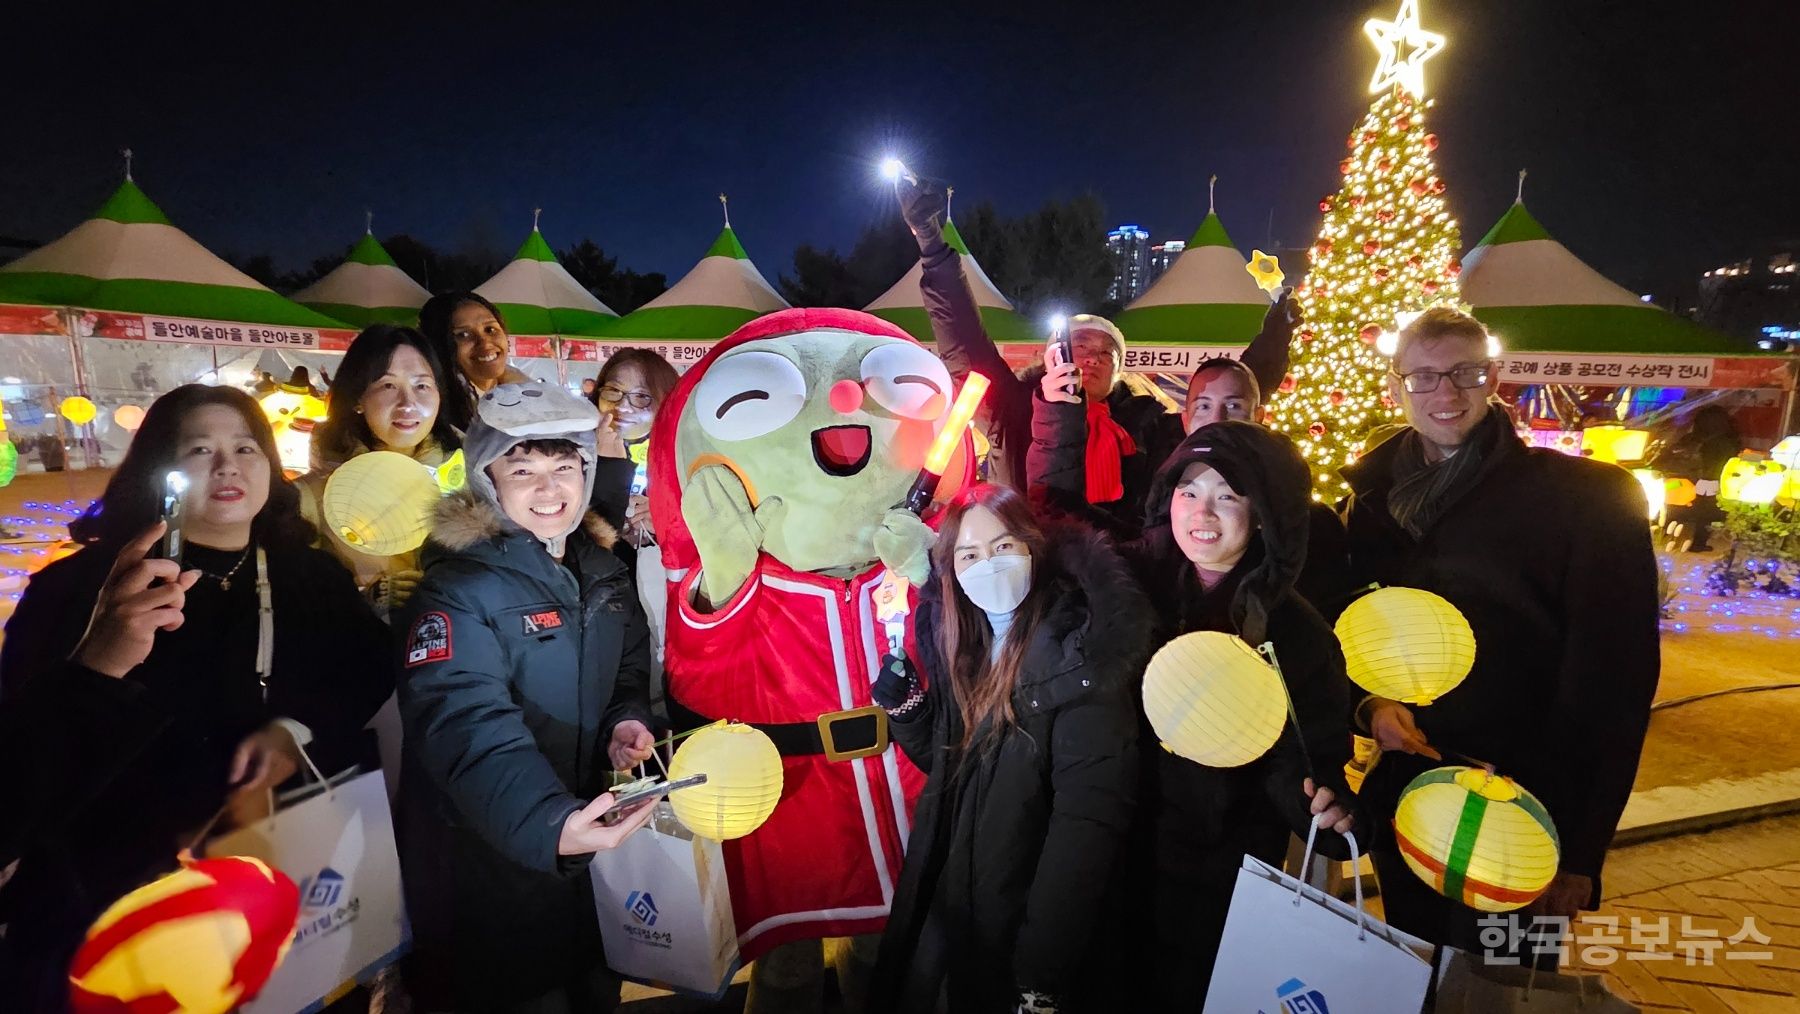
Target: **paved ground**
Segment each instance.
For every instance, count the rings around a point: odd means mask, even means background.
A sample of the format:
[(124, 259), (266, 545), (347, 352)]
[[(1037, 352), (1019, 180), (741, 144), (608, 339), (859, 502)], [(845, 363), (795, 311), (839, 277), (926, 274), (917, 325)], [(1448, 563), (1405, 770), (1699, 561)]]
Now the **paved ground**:
[[(1668, 924), (1670, 942), (1658, 949), (1673, 951), (1674, 960), (1623, 960), (1591, 966), (1605, 973), (1614, 992), (1648, 1010), (1749, 1014), (1800, 1013), (1800, 814), (1616, 849), (1608, 858), (1605, 885), (1607, 897), (1598, 916), (1618, 918), (1619, 935), (1627, 937), (1621, 950), (1642, 950), (1630, 944), (1633, 919), (1640, 928)], [(1690, 963), (1675, 942), (1711, 932), (1724, 941), (1739, 933), (1748, 919), (1770, 943), (1749, 940), (1720, 947), (1711, 963)], [(1609, 931), (1610, 927), (1589, 927), (1580, 936)], [(1704, 954), (1711, 944), (1690, 945), (1695, 954)], [(1759, 952), (1767, 957), (1730, 958)]]

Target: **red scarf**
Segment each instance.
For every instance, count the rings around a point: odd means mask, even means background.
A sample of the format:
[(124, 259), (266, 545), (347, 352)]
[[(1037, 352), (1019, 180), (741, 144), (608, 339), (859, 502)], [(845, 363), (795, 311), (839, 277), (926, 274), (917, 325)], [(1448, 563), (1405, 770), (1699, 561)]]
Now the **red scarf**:
[(1123, 498), (1122, 471), (1122, 458), (1137, 452), (1133, 438), (1113, 419), (1107, 400), (1091, 398), (1087, 399), (1086, 496), (1088, 502), (1098, 504), (1115, 502)]

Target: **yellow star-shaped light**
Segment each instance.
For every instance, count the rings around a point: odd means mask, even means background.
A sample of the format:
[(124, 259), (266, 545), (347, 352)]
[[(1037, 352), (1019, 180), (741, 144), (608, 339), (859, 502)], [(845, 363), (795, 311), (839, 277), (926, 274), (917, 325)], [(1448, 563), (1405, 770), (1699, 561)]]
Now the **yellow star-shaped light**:
[(1446, 39), (1443, 35), (1423, 30), (1419, 25), (1418, 0), (1403, 0), (1395, 20), (1390, 22), (1373, 19), (1366, 22), (1363, 29), (1380, 53), (1380, 62), (1371, 82), (1370, 93), (1381, 93), (1395, 84), (1416, 98), (1423, 98), (1423, 64), (1444, 47)]
[(1285, 276), (1279, 265), (1277, 256), (1270, 254), (1266, 254), (1259, 250), (1253, 250), (1253, 254), (1246, 265), (1246, 270), (1252, 277), (1260, 289), (1272, 294), (1281, 286)]

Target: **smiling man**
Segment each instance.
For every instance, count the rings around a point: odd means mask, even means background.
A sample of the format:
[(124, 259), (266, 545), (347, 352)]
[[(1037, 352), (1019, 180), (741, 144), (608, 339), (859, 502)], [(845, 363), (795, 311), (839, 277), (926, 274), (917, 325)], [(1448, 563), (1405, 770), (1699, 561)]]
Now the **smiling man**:
[[(1402, 789), (1418, 774), (1439, 764), (1438, 751), (1482, 758), (1538, 796), (1555, 822), (1562, 843), (1559, 871), (1549, 890), (1525, 910), (1527, 916), (1569, 917), (1598, 904), (1602, 862), (1633, 783), (1659, 673), (1657, 570), (1637, 480), (1618, 467), (1524, 445), (1492, 397), (1498, 382), (1487, 333), (1477, 320), (1448, 308), (1432, 308), (1401, 331), (1389, 378), (1389, 393), (1401, 406), (1409, 426), (1342, 471), (1353, 490), (1346, 514), (1351, 566), (1356, 582), (1423, 588), (1447, 599), (1467, 617), (1476, 638), (1475, 666), (1463, 682), (1426, 709), (1369, 697), (1357, 714), (1386, 752), (1361, 790), (1383, 826), (1393, 816)], [(1373, 851), (1390, 922), (1435, 942), (1478, 950), (1476, 911), (1439, 896), (1409, 871), (1390, 841)]]

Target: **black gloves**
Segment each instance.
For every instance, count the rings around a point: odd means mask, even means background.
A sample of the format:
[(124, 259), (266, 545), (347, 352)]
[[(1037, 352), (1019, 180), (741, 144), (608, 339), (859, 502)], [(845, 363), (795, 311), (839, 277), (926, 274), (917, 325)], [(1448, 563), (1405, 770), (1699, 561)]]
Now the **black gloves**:
[(941, 232), (948, 213), (948, 202), (943, 181), (920, 177), (915, 183), (903, 177), (896, 182), (896, 190), (904, 220), (913, 234), (924, 257), (942, 249), (944, 242)]

